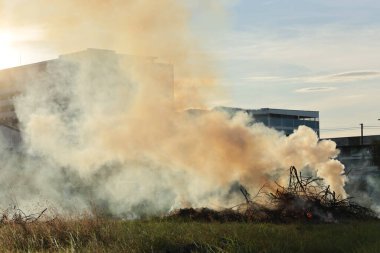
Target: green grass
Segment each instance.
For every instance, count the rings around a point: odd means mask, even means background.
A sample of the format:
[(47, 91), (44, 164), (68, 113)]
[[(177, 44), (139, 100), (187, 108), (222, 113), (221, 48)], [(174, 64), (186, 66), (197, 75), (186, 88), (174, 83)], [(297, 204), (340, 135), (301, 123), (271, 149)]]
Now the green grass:
[(266, 224), (232, 223), (206, 223), (171, 221), (124, 221), (95, 219), (65, 220), (56, 220), (48, 222), (38, 222), (24, 225), (16, 224), (4, 224), (0, 226), (0, 252), (44, 252), (48, 251), (73, 252), (309, 252), (380, 252), (380, 222), (376, 221), (359, 222), (355, 221), (337, 224)]

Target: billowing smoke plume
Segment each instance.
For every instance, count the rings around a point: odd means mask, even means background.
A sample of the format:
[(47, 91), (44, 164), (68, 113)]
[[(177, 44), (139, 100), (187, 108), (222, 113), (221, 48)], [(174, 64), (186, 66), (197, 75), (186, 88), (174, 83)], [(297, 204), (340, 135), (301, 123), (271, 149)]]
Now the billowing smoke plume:
[[(43, 28), (47, 36), (46, 41), (58, 49), (75, 51), (80, 47), (91, 47), (116, 48), (135, 56), (103, 58), (96, 54), (68, 55), (48, 65), (46, 72), (33, 74), (24, 85), (24, 93), (15, 99), (16, 109), (24, 142), (23, 151), (27, 156), (15, 161), (9, 161), (15, 168), (11, 170), (5, 165), (2, 186), (12, 185), (12, 194), (19, 202), (32, 203), (45, 198), (58, 209), (66, 211), (87, 209), (93, 204), (101, 205), (114, 214), (131, 216), (149, 213), (165, 212), (172, 208), (184, 206), (226, 206), (239, 200), (228, 194), (231, 186), (239, 182), (254, 190), (265, 184), (270, 188), (274, 180), (280, 183), (286, 183), (288, 168), (292, 165), (323, 177), (340, 196), (345, 196), (342, 164), (333, 159), (337, 154), (335, 143), (328, 141), (319, 142), (316, 134), (308, 127), (301, 127), (289, 137), (259, 124), (248, 126), (248, 115), (238, 114), (232, 118), (220, 111), (206, 111), (194, 114), (181, 110), (190, 107), (205, 108), (202, 92), (214, 88), (216, 73), (210, 64), (211, 60), (200, 49), (189, 28), (190, 13), (176, 0), (167, 0), (54, 1), (40, 0), (32, 2), (20, 1), (3, 2), (2, 11), (6, 10), (8, 22), (17, 25), (33, 24)], [(39, 12), (39, 6), (44, 6), (47, 11)], [(17, 17), (10, 15), (17, 7)], [(150, 59), (145, 56), (156, 56), (159, 60)], [(174, 100), (172, 79), (174, 75)]]

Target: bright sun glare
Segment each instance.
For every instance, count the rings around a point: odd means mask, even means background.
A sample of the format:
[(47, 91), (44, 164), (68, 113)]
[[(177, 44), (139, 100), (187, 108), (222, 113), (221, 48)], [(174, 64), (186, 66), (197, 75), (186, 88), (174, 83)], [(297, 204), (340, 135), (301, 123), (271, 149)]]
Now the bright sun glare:
[(20, 56), (17, 50), (14, 46), (15, 41), (16, 43), (16, 38), (12, 33), (8, 32), (0, 31), (0, 69), (1, 69), (14, 66), (19, 64), (20, 58)]

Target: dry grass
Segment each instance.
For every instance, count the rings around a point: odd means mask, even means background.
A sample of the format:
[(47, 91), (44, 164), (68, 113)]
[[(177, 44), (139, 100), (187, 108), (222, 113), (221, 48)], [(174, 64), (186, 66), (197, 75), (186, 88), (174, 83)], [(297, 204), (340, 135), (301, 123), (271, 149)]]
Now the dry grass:
[(154, 220), (146, 221), (128, 221), (94, 218), (86, 218), (72, 220), (62, 219), (55, 219), (51, 221), (40, 221), (22, 224), (12, 223), (0, 225), (0, 252), (380, 252), (380, 222), (375, 221), (367, 222), (351, 222), (336, 224), (288, 224), (218, 223), (214, 222), (208, 223)]
[[(148, 220), (139, 220), (129, 221), (107, 218), (95, 208), (91, 214), (69, 219), (60, 217), (49, 219), (43, 215), (46, 209), (39, 213), (28, 215), (14, 205), (4, 212), (0, 221), (0, 252), (168, 252), (323, 252), (380, 252), (380, 221), (373, 218), (373, 213), (355, 204), (348, 199), (339, 199), (327, 187), (320, 189), (320, 184), (313, 185), (314, 179), (301, 177), (295, 168), (291, 168), (289, 186), (281, 188), (271, 195), (275, 203), (275, 209), (268, 209), (253, 202), (246, 190), (242, 191), (246, 199), (246, 212), (229, 209), (218, 211), (207, 209), (182, 209), (167, 217)], [(331, 220), (326, 223), (321, 223), (328, 212), (339, 218)], [(259, 212), (266, 214), (266, 219), (255, 218)], [(305, 213), (310, 213), (314, 216), (305, 218)]]

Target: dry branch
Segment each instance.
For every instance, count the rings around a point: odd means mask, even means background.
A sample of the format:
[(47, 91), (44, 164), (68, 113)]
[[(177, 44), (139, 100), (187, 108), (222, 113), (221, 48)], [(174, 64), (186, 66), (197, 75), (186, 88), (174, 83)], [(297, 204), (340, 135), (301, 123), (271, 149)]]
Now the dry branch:
[[(341, 196), (336, 196), (335, 192), (331, 190), (330, 186), (324, 186), (322, 178), (304, 177), (293, 165), (289, 170), (289, 182), (287, 187), (282, 186), (275, 182), (278, 187), (275, 192), (267, 193), (271, 204), (268, 206), (263, 206), (253, 201), (261, 192), (265, 185), (260, 189), (253, 199), (250, 194), (244, 186), (240, 186), (240, 191), (244, 197), (245, 202), (230, 208), (219, 211), (211, 210), (206, 208), (200, 209), (180, 209), (169, 215), (169, 217), (179, 217), (192, 219), (203, 218), (200, 220), (217, 221), (229, 221), (236, 218), (236, 221), (252, 221), (287, 222), (300, 220), (326, 222), (335, 222), (341, 219), (375, 219), (376, 215), (373, 211), (354, 202), (349, 198), (341, 198)], [(237, 207), (237, 210), (232, 210)]]
[(7, 209), (3, 212), (2, 217), (0, 220), (0, 224), (7, 224), (11, 223), (18, 224), (22, 224), (32, 223), (38, 221), (47, 210), (47, 208), (46, 208), (42, 211), (38, 213), (26, 215), (25, 212), (15, 206), (14, 206)]

